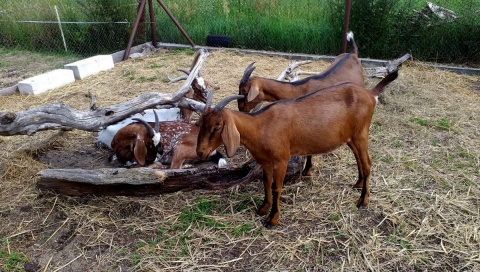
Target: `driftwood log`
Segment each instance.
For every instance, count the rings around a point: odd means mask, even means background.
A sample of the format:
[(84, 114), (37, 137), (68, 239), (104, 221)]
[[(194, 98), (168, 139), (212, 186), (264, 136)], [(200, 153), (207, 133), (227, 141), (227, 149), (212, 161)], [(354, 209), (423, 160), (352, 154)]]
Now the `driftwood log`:
[[(106, 168), (94, 170), (74, 169), (45, 169), (38, 173), (37, 187), (43, 192), (51, 192), (64, 195), (75, 196), (93, 195), (102, 196), (141, 196), (154, 195), (199, 189), (210, 190), (218, 190), (223, 189), (262, 178), (262, 168), (255, 162), (250, 162), (237, 167), (221, 168), (214, 166), (199, 168), (184, 169), (162, 170), (147, 168), (134, 168), (130, 169), (120, 168)], [(285, 183), (295, 182), (299, 179), (302, 168), (302, 157), (294, 156), (289, 161)]]
[(190, 109), (198, 113), (203, 110), (204, 104), (184, 97), (189, 90), (192, 82), (197, 75), (208, 54), (206, 50), (200, 48), (195, 57), (196, 64), (193, 67), (190, 74), (179, 90), (172, 94), (159, 93), (155, 92), (143, 94), (129, 101), (108, 107), (94, 110), (83, 111), (72, 108), (60, 102), (54, 102), (46, 105), (16, 113), (10, 112), (0, 112), (0, 136), (27, 135), (34, 135), (37, 131), (50, 130), (61, 130), (78, 129), (88, 131), (98, 131), (107, 126), (118, 122), (136, 113), (142, 112), (146, 109), (180, 107)]

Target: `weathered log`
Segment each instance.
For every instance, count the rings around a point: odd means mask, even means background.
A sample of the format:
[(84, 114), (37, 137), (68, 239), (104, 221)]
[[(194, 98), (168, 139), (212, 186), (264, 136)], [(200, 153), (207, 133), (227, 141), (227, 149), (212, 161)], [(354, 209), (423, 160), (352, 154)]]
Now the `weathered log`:
[(407, 53), (401, 57), (392, 61), (388, 61), (385, 67), (364, 68), (366, 78), (367, 77), (375, 77), (382, 78), (386, 75), (397, 69), (400, 65), (411, 57), (411, 55)]
[(11, 112), (0, 112), (0, 136), (25, 135), (32, 135), (38, 131), (46, 130), (73, 129), (71, 128), (89, 131), (98, 131), (107, 126), (118, 122), (134, 114), (153, 108), (160, 108), (181, 107), (190, 109), (199, 112), (203, 109), (204, 104), (184, 97), (189, 90), (192, 82), (197, 75), (208, 54), (206, 50), (200, 49), (196, 57), (197, 61), (186, 80), (179, 90), (172, 94), (158, 93), (155, 92), (143, 94), (131, 100), (115, 105), (92, 111), (83, 111), (72, 108), (60, 102), (54, 102), (50, 104), (15, 113)]
[[(219, 190), (262, 178), (262, 168), (255, 161), (234, 167), (220, 168), (213, 166), (198, 168), (162, 170), (147, 168), (106, 168), (94, 170), (74, 169), (45, 169), (38, 173), (37, 187), (43, 192), (52, 192), (58, 194), (73, 196), (93, 195), (102, 196), (141, 196), (154, 195), (199, 189), (210, 190)], [(289, 161), (285, 183), (294, 182), (299, 179), (302, 168), (302, 157), (296, 156)]]

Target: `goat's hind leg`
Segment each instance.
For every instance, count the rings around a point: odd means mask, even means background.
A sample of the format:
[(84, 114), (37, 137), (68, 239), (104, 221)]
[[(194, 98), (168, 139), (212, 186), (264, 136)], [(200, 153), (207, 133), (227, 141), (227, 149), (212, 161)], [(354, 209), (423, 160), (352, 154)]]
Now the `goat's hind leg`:
[(313, 165), (312, 162), (312, 157), (313, 156), (310, 155), (306, 156), (306, 160), (304, 168), (302, 172), (302, 176), (311, 176), (312, 174)]
[(354, 189), (361, 189), (363, 188), (364, 180), (364, 175), (362, 167), (363, 167), (361, 162), (360, 164), (360, 157), (359, 152), (357, 148), (352, 142), (348, 142), (347, 145), (349, 146), (353, 153), (357, 163), (358, 174), (358, 178), (356, 183), (353, 186)]
[(367, 206), (369, 202), (369, 180), (371, 168), (371, 160), (368, 153), (368, 140), (360, 140), (357, 142), (353, 142), (352, 145), (350, 144), (352, 150), (356, 155), (357, 163), (359, 171), (359, 179), (354, 187), (358, 188), (357, 185), (361, 184), (361, 195), (359, 199), (356, 204), (357, 208), (362, 208)]

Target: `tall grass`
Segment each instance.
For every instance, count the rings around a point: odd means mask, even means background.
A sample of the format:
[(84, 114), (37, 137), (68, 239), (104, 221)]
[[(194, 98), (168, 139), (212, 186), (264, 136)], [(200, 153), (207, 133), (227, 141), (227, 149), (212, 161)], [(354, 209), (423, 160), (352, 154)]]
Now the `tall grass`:
[[(340, 51), (341, 39), (345, 4), (345, 0), (298, 0), (209, 0), (163, 0), (166, 5), (196, 44), (205, 45), (208, 34), (231, 36), (231, 47), (290, 52), (337, 55)], [(409, 51), (417, 59), (429, 61), (467, 63), (480, 64), (480, 46), (477, 38), (480, 34), (480, 0), (437, 0), (433, 3), (455, 11), (459, 19), (452, 22), (445, 22), (440, 20), (426, 21), (414, 21), (415, 11), (421, 10), (425, 5), (425, 0), (363, 0), (352, 2), (350, 29), (354, 31), (361, 57), (391, 59)], [(63, 21), (129, 21), (129, 25), (104, 24), (98, 25), (62, 25), (69, 49), (81, 54), (109, 52), (125, 48), (136, 14), (137, 0), (74, 0), (70, 1), (52, 0), (24, 0), (10, 1), (0, 0), (0, 33), (0, 42), (7, 47), (19, 45), (37, 50), (62, 50), (63, 46), (57, 24), (32, 24), (4, 22), (18, 20), (56, 20), (53, 6), (57, 5)], [(187, 40), (176, 27), (157, 2), (153, 1), (159, 41), (164, 42), (188, 44)], [(151, 40), (148, 34), (148, 23), (141, 23), (142, 30), (137, 35), (137, 43)]]

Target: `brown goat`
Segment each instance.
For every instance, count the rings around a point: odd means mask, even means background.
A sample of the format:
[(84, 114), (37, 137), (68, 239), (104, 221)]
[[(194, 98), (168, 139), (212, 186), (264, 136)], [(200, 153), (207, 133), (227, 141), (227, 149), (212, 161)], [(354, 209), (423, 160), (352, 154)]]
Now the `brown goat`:
[[(358, 50), (351, 31), (347, 37), (351, 44), (351, 51), (337, 56), (333, 62), (325, 71), (320, 74), (304, 78), (304, 79), (292, 82), (287, 82), (255, 76), (249, 77), (255, 68), (252, 63), (247, 67), (241, 80), (239, 86), (239, 94), (245, 97), (238, 100), (238, 110), (248, 112), (255, 108), (260, 103), (263, 101), (271, 102), (283, 99), (289, 99), (301, 96), (327, 87), (346, 82), (351, 82), (364, 87), (364, 72), (363, 67), (358, 57)], [(302, 173), (305, 176), (311, 176), (312, 167), (311, 156), (307, 156), (305, 167)]]
[(111, 145), (119, 162), (123, 164), (132, 163), (137, 163), (134, 167), (144, 166), (152, 164), (156, 159), (158, 154), (163, 154), (163, 145), (160, 141), (159, 126), (159, 120), (156, 112), (154, 112), (155, 118), (154, 128), (148, 123), (141, 119), (135, 118), (131, 119), (139, 122), (132, 123), (120, 129), (115, 135), (112, 140)]
[(344, 144), (348, 145), (354, 154), (357, 164), (359, 177), (354, 187), (362, 188), (360, 197), (356, 204), (359, 208), (368, 205), (369, 189), (369, 181), (371, 162), (368, 152), (368, 141), (369, 129), (377, 98), (384, 87), (397, 78), (399, 72), (395, 71), (388, 75), (372, 89), (368, 90), (363, 87), (353, 83), (344, 83), (314, 92), (294, 99), (275, 102), (254, 113), (246, 113), (224, 108), (230, 101), (241, 98), (239, 95), (227, 97), (218, 103), (216, 107), (210, 109), (211, 93), (209, 95), (207, 104), (200, 118), (200, 130), (197, 143), (197, 153), (200, 158), (204, 157), (223, 143), (229, 157), (234, 155), (240, 144), (244, 145), (251, 153), (257, 162), (263, 167), (265, 196), (263, 203), (258, 211), (259, 215), (266, 215), (271, 207), (270, 215), (267, 220), (267, 227), (277, 226), (280, 213), (280, 197), (289, 158), (294, 155), (307, 155), (320, 154), (333, 151)]

